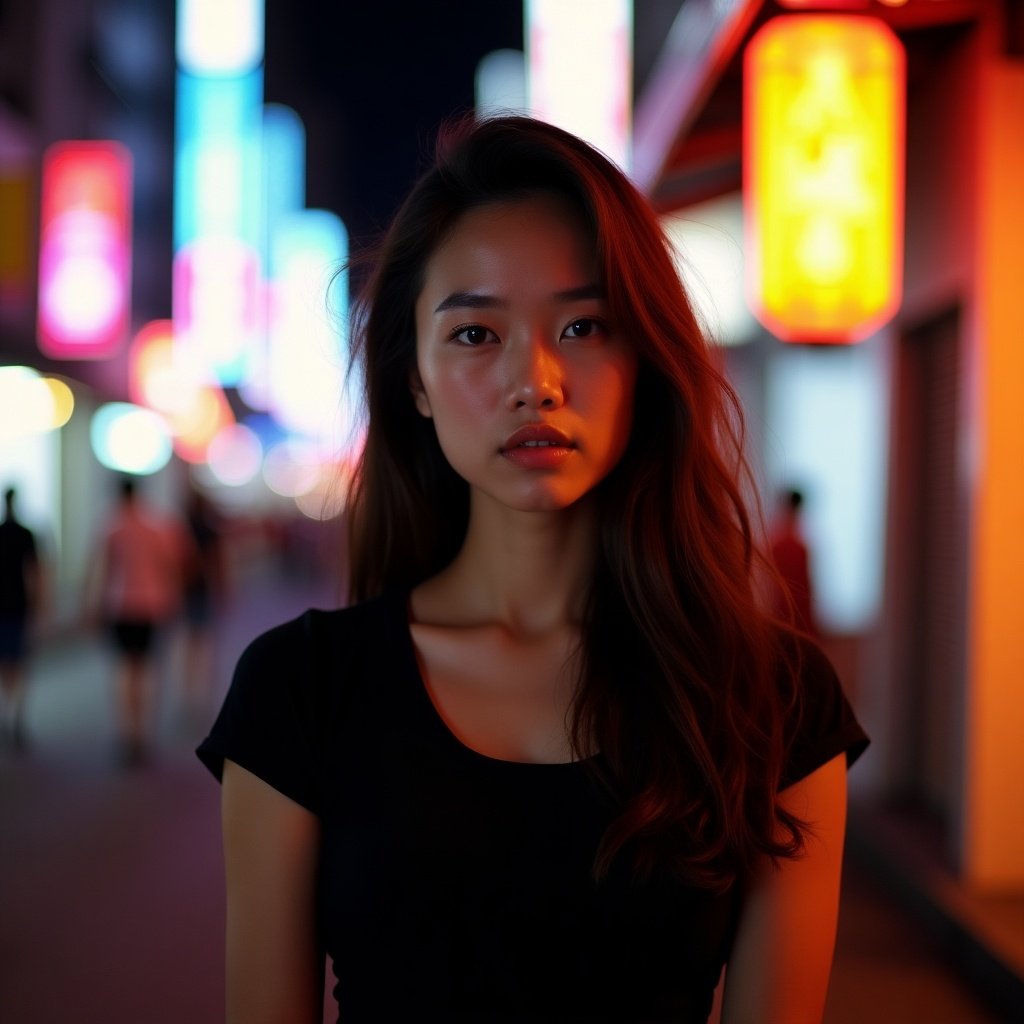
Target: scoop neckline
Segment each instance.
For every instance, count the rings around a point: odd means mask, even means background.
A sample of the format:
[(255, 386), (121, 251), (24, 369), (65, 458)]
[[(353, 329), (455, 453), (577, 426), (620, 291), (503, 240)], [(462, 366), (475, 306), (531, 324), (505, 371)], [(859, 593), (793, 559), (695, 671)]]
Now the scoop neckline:
[(580, 769), (588, 763), (600, 758), (600, 752), (583, 759), (559, 762), (544, 762), (522, 761), (500, 758), (489, 755), (470, 746), (457, 736), (445, 720), (431, 695), (421, 668), (412, 633), (411, 596), (410, 590), (394, 594), (394, 608), (399, 618), (403, 643), (403, 652), (408, 664), (415, 690), (429, 717), (433, 721), (435, 731), (443, 735), (448, 743), (459, 750), (465, 756), (483, 763), (499, 766), (503, 769), (550, 770)]

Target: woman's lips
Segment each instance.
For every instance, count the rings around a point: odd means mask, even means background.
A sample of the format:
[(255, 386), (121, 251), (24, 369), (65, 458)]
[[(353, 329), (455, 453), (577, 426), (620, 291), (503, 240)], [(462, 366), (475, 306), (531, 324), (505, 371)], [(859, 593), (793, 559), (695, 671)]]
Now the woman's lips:
[(519, 467), (531, 469), (542, 469), (555, 468), (570, 457), (575, 448), (570, 438), (555, 428), (545, 425), (534, 424), (520, 428), (507, 438), (500, 450), (501, 455)]

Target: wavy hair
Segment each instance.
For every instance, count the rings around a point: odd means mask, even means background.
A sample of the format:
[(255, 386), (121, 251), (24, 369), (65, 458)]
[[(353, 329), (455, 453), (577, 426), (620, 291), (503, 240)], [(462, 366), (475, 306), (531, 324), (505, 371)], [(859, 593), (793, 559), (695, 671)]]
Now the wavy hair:
[(549, 193), (567, 199), (579, 211), (595, 246), (613, 324), (631, 339), (640, 360), (631, 437), (619, 464), (598, 487), (601, 533), (593, 582), (581, 628), (580, 672), (569, 722), (573, 748), (615, 798), (618, 810), (599, 847), (593, 869), (599, 879), (621, 855), (639, 877), (664, 867), (691, 882), (721, 892), (746, 875), (760, 856), (796, 857), (806, 826), (778, 805), (787, 719), (798, 713), (798, 648), (761, 607), (756, 582), (760, 561), (746, 504), (741, 410), (693, 312), (655, 213), (626, 176), (597, 150), (565, 131), (528, 117), (452, 121), (439, 133), (434, 162), (413, 187), (369, 262), (371, 268), (354, 316), (355, 355), (363, 364), (368, 416), (366, 441), (349, 497), (349, 595), (354, 601), (413, 586), (442, 570), (457, 554), (468, 526), (468, 488), (443, 457), (432, 422), (416, 413), (408, 382), (416, 359), (414, 309), (429, 258), (467, 209)]

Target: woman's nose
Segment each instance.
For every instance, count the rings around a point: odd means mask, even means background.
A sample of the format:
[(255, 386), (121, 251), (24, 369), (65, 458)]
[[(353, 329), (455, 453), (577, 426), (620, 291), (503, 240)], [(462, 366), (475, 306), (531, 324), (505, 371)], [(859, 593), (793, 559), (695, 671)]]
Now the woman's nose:
[(546, 344), (532, 342), (525, 345), (512, 358), (508, 404), (512, 411), (522, 408), (552, 409), (560, 407), (564, 400), (564, 384), (561, 364), (556, 353), (550, 351)]

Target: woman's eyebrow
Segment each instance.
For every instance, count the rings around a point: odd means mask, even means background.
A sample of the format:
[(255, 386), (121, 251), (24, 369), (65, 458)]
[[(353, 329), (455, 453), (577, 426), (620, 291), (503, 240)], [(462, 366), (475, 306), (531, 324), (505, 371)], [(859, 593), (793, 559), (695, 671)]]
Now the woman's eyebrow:
[(480, 293), (470, 292), (453, 292), (444, 299), (436, 308), (434, 312), (438, 313), (448, 310), (460, 308), (482, 309), (493, 308), (508, 308), (509, 304), (506, 300)]
[(588, 284), (554, 293), (554, 299), (559, 302), (569, 302), (592, 299), (606, 300), (607, 296), (605, 287), (597, 282)]
[[(481, 293), (474, 292), (456, 291), (445, 297), (434, 310), (435, 314), (458, 308), (480, 309), (499, 308), (506, 309), (510, 306), (507, 300)], [(606, 290), (601, 284), (591, 283), (553, 293), (553, 299), (558, 303), (595, 299), (606, 300)]]

